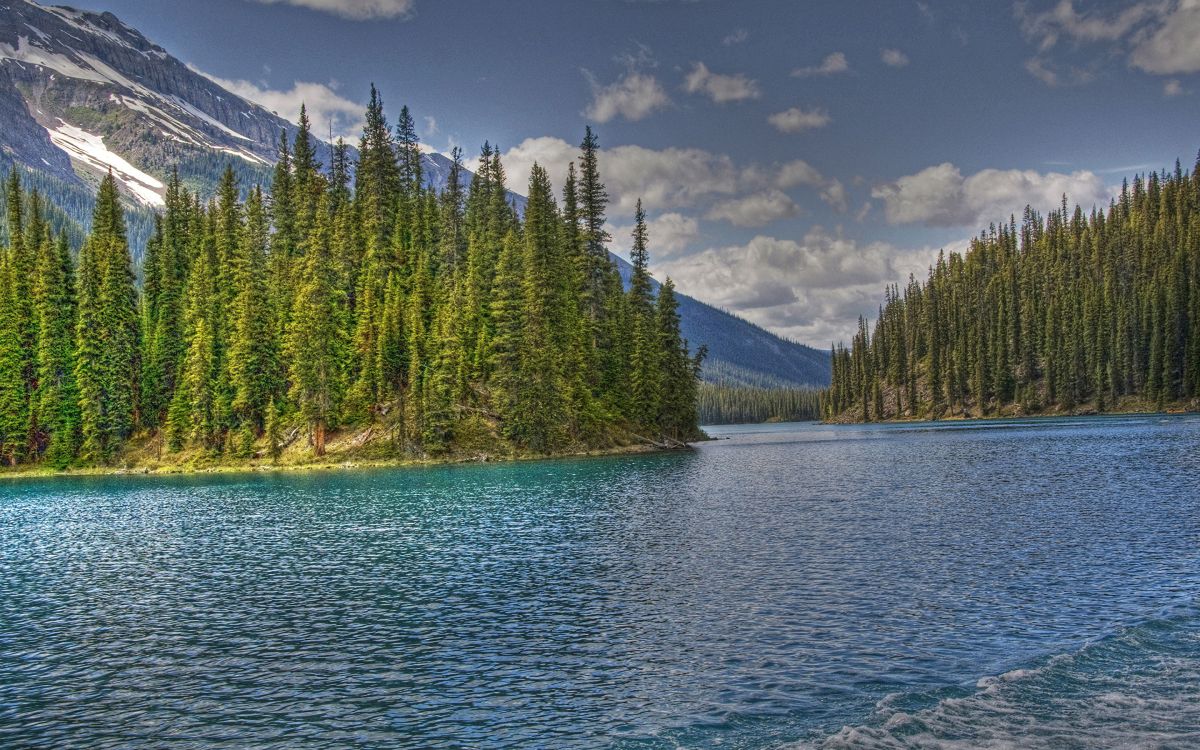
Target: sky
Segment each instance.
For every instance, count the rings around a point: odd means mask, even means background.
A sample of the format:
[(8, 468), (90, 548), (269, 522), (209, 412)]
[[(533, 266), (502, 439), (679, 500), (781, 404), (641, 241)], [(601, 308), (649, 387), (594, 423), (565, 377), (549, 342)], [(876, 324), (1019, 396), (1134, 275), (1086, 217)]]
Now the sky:
[(984, 2), (800, 0), (534, 0), (511, 3), (451, 0), (74, 0), (85, 9), (111, 11), (179, 58), (235, 91), (292, 119), (305, 100), (319, 132), (354, 135), (372, 82), (379, 87), (392, 122), (402, 103), (411, 107), (423, 141), (440, 151), (459, 146), (473, 156), (485, 140), (500, 146), (512, 190), (523, 193), (532, 163), (542, 163), (558, 185), (589, 124), (601, 139), (601, 173), (613, 198), (608, 214), (616, 252), (626, 252), (638, 197), (649, 213), (651, 268), (659, 279), (671, 276), (682, 291), (791, 338), (823, 349), (853, 333), (859, 316), (876, 313), (885, 285), (923, 277), (939, 251), (963, 251), (971, 237), (1031, 205), (1043, 211), (1059, 205), (1064, 194), (1087, 209), (1107, 203), (1126, 175), (1194, 163), (1200, 143), (1200, 0), (1041, 0)]

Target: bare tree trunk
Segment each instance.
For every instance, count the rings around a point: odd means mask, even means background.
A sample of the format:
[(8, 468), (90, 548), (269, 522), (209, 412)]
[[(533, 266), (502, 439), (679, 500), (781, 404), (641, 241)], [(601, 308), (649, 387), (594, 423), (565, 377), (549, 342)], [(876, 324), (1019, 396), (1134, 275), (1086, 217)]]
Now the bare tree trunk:
[(317, 457), (324, 456), (326, 452), (326, 427), (324, 421), (320, 420), (315, 423), (314, 428), (314, 452)]

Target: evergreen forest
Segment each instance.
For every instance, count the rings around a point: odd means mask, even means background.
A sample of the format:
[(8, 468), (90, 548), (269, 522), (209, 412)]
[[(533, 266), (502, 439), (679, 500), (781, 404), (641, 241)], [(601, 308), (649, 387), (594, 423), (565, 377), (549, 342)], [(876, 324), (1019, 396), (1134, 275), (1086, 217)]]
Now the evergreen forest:
[(1086, 212), (1078, 206), (1070, 210), (1065, 196), (1060, 208), (1042, 216), (1027, 207), (1019, 223), (1013, 218), (978, 235), (964, 254), (941, 255), (923, 283), (911, 278), (904, 289), (889, 287), (873, 327), (861, 318), (850, 346), (834, 346), (832, 386), (823, 397), (822, 412), (826, 419), (848, 421), (1146, 410), (1195, 409), (1200, 395), (1200, 160), (1189, 175), (1177, 161), (1173, 172), (1151, 173), (1126, 183), (1108, 206)]
[(809, 421), (821, 418), (821, 390), (816, 388), (775, 387), (771, 388), (702, 382), (699, 389), (698, 398), (699, 417), (702, 424), (709, 425)]
[(357, 155), (339, 140), (328, 165), (319, 164), (306, 115), (294, 140), (282, 136), (269, 192), (226, 169), (214, 198), (204, 203), (177, 178), (170, 180), (139, 267), (131, 256), (126, 216), (112, 175), (101, 183), (90, 230), (77, 251), (52, 206), (13, 169), (6, 184), (5, 246), (0, 257), (0, 454), (8, 465), (101, 466), (127, 462), (134, 443), (158, 456), (277, 457), (288, 448), (321, 457), (339, 432), (394, 457), (434, 457), (472, 448), (503, 454), (547, 454), (636, 444), (675, 445), (698, 437), (697, 388), (703, 349), (693, 353), (681, 336), (676, 294), (669, 279), (656, 290), (647, 269), (650, 238), (639, 202), (632, 249), (633, 276), (627, 290), (607, 252), (607, 193), (600, 176), (597, 139), (590, 129), (557, 197), (544, 168), (532, 168), (523, 215), (508, 201), (499, 150), (485, 143), (474, 175), (466, 171), (458, 148), (446, 188), (438, 193), (424, 186), (413, 118), (405, 107), (393, 128), (373, 87)]

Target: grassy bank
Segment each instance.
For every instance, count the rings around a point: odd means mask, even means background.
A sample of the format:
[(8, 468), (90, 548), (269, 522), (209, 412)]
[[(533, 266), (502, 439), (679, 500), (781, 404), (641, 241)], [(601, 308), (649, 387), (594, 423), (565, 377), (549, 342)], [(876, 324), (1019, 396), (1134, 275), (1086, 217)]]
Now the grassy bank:
[[(1180, 400), (1161, 405), (1155, 402), (1136, 397), (1126, 397), (1101, 409), (1095, 402), (1084, 403), (1070, 409), (1057, 408), (1045, 409), (1027, 409), (1016, 403), (984, 413), (977, 409), (948, 409), (939, 414), (925, 413), (915, 415), (893, 416), (881, 420), (875, 419), (865, 421), (873, 423), (894, 423), (1004, 419), (1070, 417), (1139, 414), (1180, 414), (1200, 412), (1200, 403), (1195, 400)], [(863, 424), (862, 408), (849, 410), (830, 419), (824, 420), (825, 424)]]
[(648, 453), (687, 447), (653, 442), (628, 432), (614, 431), (599, 445), (570, 445), (549, 454), (524, 450), (499, 436), (488, 423), (481, 421), (473, 430), (461, 430), (452, 445), (437, 455), (414, 455), (406, 453), (377, 425), (329, 433), (325, 456), (315, 456), (307, 434), (295, 427), (288, 431), (278, 458), (272, 458), (265, 441), (256, 442), (247, 456), (236, 456), (227, 451), (218, 454), (197, 447), (175, 452), (168, 450), (161, 432), (132, 438), (112, 464), (101, 466), (71, 466), (60, 468), (39, 464), (0, 468), (0, 478), (120, 475), (165, 475), (252, 472), (289, 472), (520, 461), (561, 458)]

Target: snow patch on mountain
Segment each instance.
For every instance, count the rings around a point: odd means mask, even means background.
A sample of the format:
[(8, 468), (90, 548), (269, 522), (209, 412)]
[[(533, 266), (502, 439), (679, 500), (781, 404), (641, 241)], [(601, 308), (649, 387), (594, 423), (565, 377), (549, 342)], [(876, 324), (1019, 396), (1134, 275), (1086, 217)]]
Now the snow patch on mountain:
[(188, 102), (185, 101), (176, 96), (172, 95), (168, 99), (181, 109), (189, 114), (232, 137), (247, 141), (251, 141), (251, 139), (242, 134), (235, 131), (199, 109)]
[[(79, 31), (101, 37), (113, 43), (146, 56), (145, 52), (136, 47), (118, 33), (101, 27), (90, 21), (89, 14), (69, 7), (42, 5), (34, 3), (46, 12), (56, 15), (68, 25)], [(119, 28), (131, 34), (138, 33), (123, 24), (118, 23)]]
[(166, 205), (162, 193), (166, 186), (159, 180), (139, 170), (120, 156), (108, 150), (101, 137), (87, 132), (60, 119), (58, 127), (46, 129), (53, 144), (65, 151), (75, 160), (84, 164), (101, 173), (111, 170), (115, 178), (140, 201), (148, 206), (159, 207)]
[(66, 76), (98, 83), (110, 83), (111, 81), (94, 69), (85, 68), (65, 55), (50, 51), (30, 42), (29, 37), (21, 35), (17, 39), (17, 47), (0, 41), (0, 59), (12, 60), (20, 64), (30, 64), (49, 69)]

